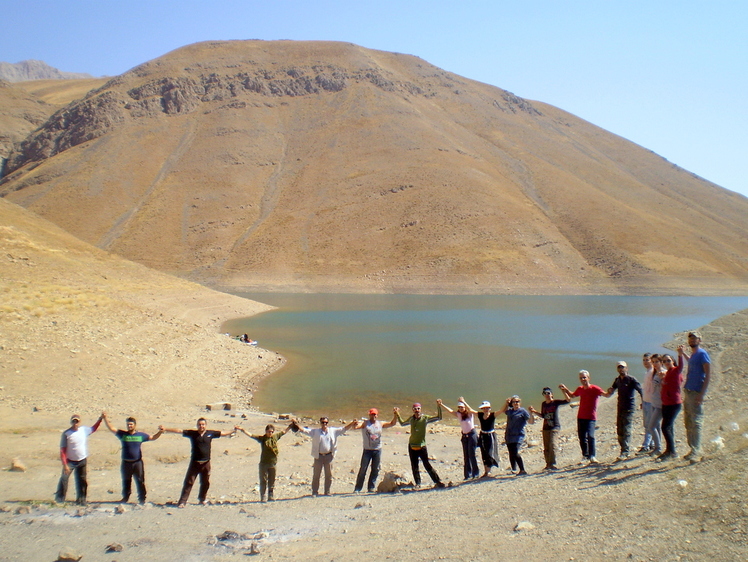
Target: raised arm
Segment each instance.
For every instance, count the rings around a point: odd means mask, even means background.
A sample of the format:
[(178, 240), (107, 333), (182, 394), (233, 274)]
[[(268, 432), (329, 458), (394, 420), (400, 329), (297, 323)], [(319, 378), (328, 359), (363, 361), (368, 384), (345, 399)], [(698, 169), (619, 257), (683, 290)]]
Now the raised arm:
[(164, 432), (159, 429), (156, 433), (150, 436), (148, 440), (153, 441), (159, 438), (163, 433)]
[(497, 414), (505, 414), (509, 406), (511, 401), (511, 397), (505, 400), (501, 407), (497, 412)]
[(356, 427), (358, 423), (359, 420), (355, 419), (352, 420), (352, 421), (343, 427), (343, 432), (349, 431), (348, 430)]
[(479, 413), (479, 412), (475, 410), (465, 401), (464, 397), (460, 396), (457, 400), (465, 404), (466, 410), (469, 413), (474, 415)]
[(107, 416), (106, 412), (102, 412), (101, 416), (107, 427), (113, 434), (117, 434), (117, 429), (113, 426)]
[(559, 384), (559, 388), (563, 393), (566, 396), (567, 400), (571, 401), (574, 397), (572, 393), (570, 391), (564, 384)]
[(397, 412), (393, 410), (393, 418), (388, 422), (382, 423), (382, 428), (389, 428), (395, 426), (398, 422), (398, 417)]
[(98, 429), (102, 421), (105, 414), (103, 411), (102, 414), (97, 421), (92, 427), (92, 433), (96, 432)]
[(237, 430), (235, 426), (232, 430), (222, 431), (220, 433), (221, 437), (228, 436), (232, 436), (230, 437), (236, 436), (236, 434)]
[(455, 416), (458, 416), (459, 412), (456, 411), (452, 409), (446, 405), (440, 400), (437, 400), (437, 406), (441, 405), (442, 409), (443, 408), (449, 413)]

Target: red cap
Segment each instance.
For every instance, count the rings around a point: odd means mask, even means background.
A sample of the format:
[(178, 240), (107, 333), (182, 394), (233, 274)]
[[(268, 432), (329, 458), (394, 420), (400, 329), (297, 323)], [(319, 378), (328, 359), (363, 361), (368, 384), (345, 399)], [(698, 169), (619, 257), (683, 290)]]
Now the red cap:
[(378, 411), (376, 408), (371, 408), (369, 411), (369, 415), (378, 415), (379, 412)]

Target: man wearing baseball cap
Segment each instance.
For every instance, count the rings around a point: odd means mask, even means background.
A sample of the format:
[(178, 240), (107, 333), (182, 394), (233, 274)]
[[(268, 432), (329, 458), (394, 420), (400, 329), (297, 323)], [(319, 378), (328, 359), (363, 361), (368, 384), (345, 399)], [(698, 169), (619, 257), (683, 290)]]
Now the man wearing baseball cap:
[(74, 472), (76, 485), (76, 503), (84, 506), (87, 502), (87, 437), (97, 430), (103, 419), (103, 413), (92, 427), (80, 425), (81, 415), (73, 414), (70, 420), (71, 426), (62, 433), (60, 445), (60, 457), (62, 465), (62, 471), (55, 497), (57, 503), (65, 502), (70, 474)]
[(360, 464), (360, 468), (358, 473), (354, 490), (355, 493), (361, 492), (369, 465), (371, 463), (371, 470), (368, 481), (367, 490), (370, 494), (374, 492), (381, 462), (381, 441), (382, 429), (394, 426), (397, 422), (397, 417), (395, 413), (391, 421), (384, 423), (378, 420), (379, 411), (375, 408), (371, 408), (368, 413), (368, 420), (361, 420), (356, 423), (355, 429), (361, 429), (363, 440), (363, 451)]
[(621, 461), (626, 459), (630, 456), (630, 452), (629, 448), (635, 409), (635, 392), (639, 393), (640, 397), (644, 395), (641, 385), (638, 380), (628, 374), (628, 367), (626, 361), (618, 361), (616, 366), (618, 375), (604, 396), (609, 397), (618, 390), (617, 419), (617, 431), (620, 448), (620, 455), (617, 460)]

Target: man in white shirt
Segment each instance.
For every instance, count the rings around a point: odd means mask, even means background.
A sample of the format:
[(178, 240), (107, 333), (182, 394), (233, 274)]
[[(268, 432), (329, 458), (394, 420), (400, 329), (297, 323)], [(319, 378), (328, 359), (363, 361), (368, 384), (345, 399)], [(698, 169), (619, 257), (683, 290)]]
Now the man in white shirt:
[(63, 503), (66, 497), (69, 478), (71, 473), (75, 471), (76, 491), (76, 504), (85, 505), (87, 501), (87, 437), (97, 430), (103, 419), (103, 413), (92, 427), (80, 425), (81, 417), (76, 414), (70, 417), (71, 427), (62, 433), (60, 447), (60, 457), (62, 465), (62, 472), (55, 497), (56, 503)]
[(322, 469), (324, 468), (325, 474), (324, 495), (330, 495), (330, 491), (332, 478), (332, 465), (337, 447), (337, 438), (356, 424), (356, 420), (354, 420), (342, 428), (336, 427), (329, 427), (329, 419), (325, 416), (320, 419), (320, 428), (311, 429), (300, 427), (294, 419), (294, 423), (300, 432), (312, 438), (312, 447), (311, 454), (314, 460), (313, 468), (312, 491), (312, 496), (319, 496), (319, 486)]

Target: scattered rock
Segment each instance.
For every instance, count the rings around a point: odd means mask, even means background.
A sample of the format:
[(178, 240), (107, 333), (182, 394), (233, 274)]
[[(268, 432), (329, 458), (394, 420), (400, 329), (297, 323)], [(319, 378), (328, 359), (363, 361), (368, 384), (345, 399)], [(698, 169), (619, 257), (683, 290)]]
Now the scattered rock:
[(514, 528), (514, 532), (526, 531), (535, 529), (535, 525), (527, 521), (520, 521)]
[(220, 534), (215, 536), (218, 541), (237, 540), (243, 537), (235, 531), (227, 530)]
[(127, 512), (127, 508), (125, 506), (121, 505), (117, 505), (114, 510), (114, 513), (119, 514), (123, 514)]
[(24, 505), (20, 505), (22, 506), (18, 506), (15, 510), (15, 514), (20, 515), (30, 514), (31, 510), (30, 506)]
[(11, 462), (11, 464), (9, 468), (9, 471), (14, 472), (25, 472), (27, 469), (25, 465), (23, 464), (19, 458), (13, 458)]
[(68, 548), (64, 548), (59, 551), (58, 558), (56, 562), (75, 562), (79, 561), (83, 556), (73, 549)]
[(385, 474), (382, 480), (378, 485), (377, 490), (378, 493), (390, 493), (397, 492), (399, 489), (407, 484), (407, 480), (402, 475), (389, 471), (385, 473)]
[(358, 509), (366, 507), (371, 507), (371, 503), (363, 501), (359, 502), (358, 501), (354, 507), (354, 509)]
[(254, 555), (259, 554), (260, 552), (259, 546), (257, 542), (252, 542), (250, 546), (249, 553), (247, 554)]
[(107, 546), (105, 550), (106, 553), (115, 552), (122, 552), (123, 550), (123, 545), (122, 545), (118, 543), (114, 543), (107, 545)]
[(219, 402), (211, 404), (206, 404), (206, 410), (210, 411), (215, 410), (232, 410), (232, 405), (227, 402)]
[(686, 488), (688, 486), (688, 482), (686, 480), (682, 480), (682, 479), (677, 481), (678, 485), (682, 488)]

